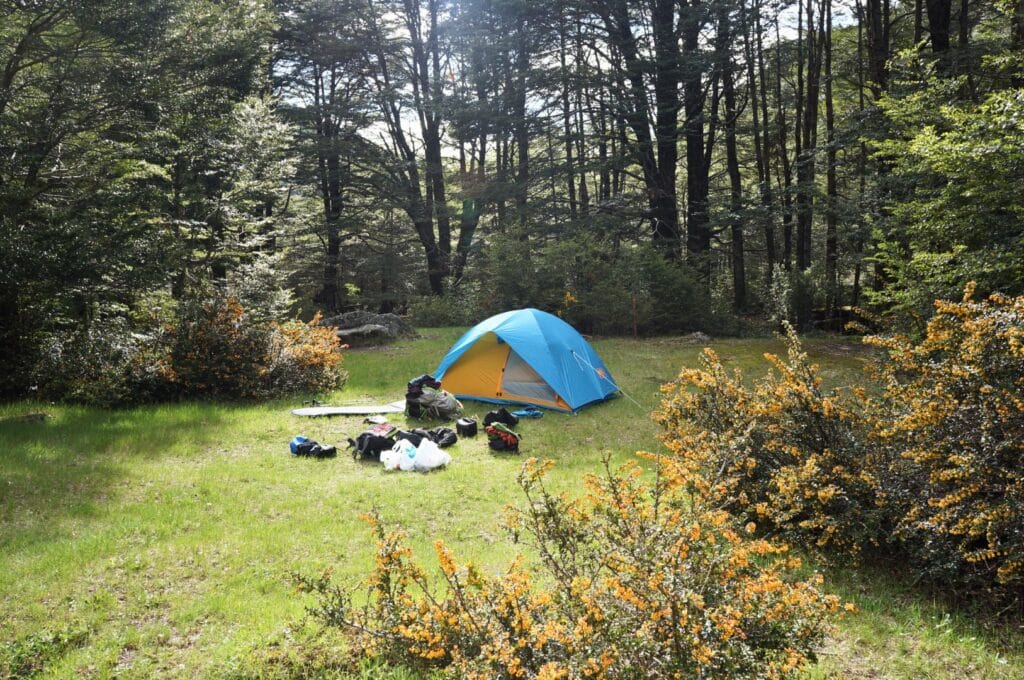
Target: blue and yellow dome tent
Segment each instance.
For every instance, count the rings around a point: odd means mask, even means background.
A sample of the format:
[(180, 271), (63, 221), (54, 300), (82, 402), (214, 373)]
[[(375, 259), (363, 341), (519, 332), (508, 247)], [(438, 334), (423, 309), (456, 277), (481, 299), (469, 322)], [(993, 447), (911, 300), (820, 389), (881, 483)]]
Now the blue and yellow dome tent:
[(619, 390), (608, 370), (586, 340), (572, 326), (556, 316), (533, 308), (502, 313), (481, 322), (465, 333), (451, 348), (434, 373), (445, 389), (460, 398), (496, 403), (530, 404), (563, 411), (576, 411), (587, 405), (614, 397)]

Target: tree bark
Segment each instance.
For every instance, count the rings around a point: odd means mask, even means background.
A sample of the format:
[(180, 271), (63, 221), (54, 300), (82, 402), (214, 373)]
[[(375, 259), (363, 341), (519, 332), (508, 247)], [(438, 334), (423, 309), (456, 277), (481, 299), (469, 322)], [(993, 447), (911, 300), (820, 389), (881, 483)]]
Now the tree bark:
[(685, 115), (684, 130), (686, 145), (687, 191), (687, 252), (706, 284), (710, 278), (710, 261), (708, 257), (711, 245), (710, 221), (708, 212), (709, 170), (704, 147), (704, 105), (703, 68), (699, 61), (700, 33), (703, 23), (702, 16), (703, 8), (699, 0), (691, 0), (685, 7), (680, 19), (680, 25), (686, 61), (683, 76), (683, 94)]
[(814, 27), (814, 0), (806, 0), (807, 22), (807, 36), (806, 40), (807, 60), (806, 100), (802, 118), (802, 136), (803, 147), (797, 158), (797, 226), (796, 263), (799, 271), (803, 271), (811, 267), (812, 234), (815, 184), (815, 163), (819, 98), (820, 90), (821, 56), (824, 38), (823, 22), (824, 12), (818, 12), (818, 27)]
[(788, 128), (786, 120), (784, 101), (782, 97), (782, 62), (780, 46), (781, 44), (778, 15), (775, 19), (776, 49), (775, 47), (776, 63), (775, 96), (777, 109), (776, 114), (776, 123), (778, 144), (779, 148), (778, 152), (782, 167), (783, 195), (783, 267), (789, 272), (792, 268), (792, 247), (793, 225), (792, 196), (792, 168), (787, 147)]
[(723, 4), (719, 10), (718, 23), (718, 46), (725, 107), (725, 119), (724, 123), (727, 164), (727, 170), (730, 180), (729, 222), (731, 235), (731, 262), (733, 289), (733, 306), (735, 311), (740, 312), (745, 309), (747, 296), (744, 251), (744, 239), (742, 182), (738, 157), (736, 137), (736, 122), (739, 114), (737, 110), (733, 70), (734, 66), (731, 51), (731, 20), (727, 10)]
[(838, 257), (837, 192), (837, 157), (833, 92), (832, 51), (832, 13), (831, 0), (826, 0), (825, 33), (825, 95), (827, 140), (826, 223), (825, 264), (826, 292), (826, 306), (830, 318), (834, 317), (839, 303)]
[(578, 219), (578, 212), (576, 196), (576, 183), (574, 165), (574, 149), (572, 129), (571, 94), (569, 72), (567, 60), (567, 51), (566, 26), (563, 18), (559, 25), (559, 55), (562, 90), (561, 94), (563, 137), (565, 152), (565, 182), (569, 205), (570, 220), (574, 222)]
[[(755, 14), (753, 23), (749, 21), (745, 1), (740, 7), (751, 110), (756, 164), (758, 173), (759, 191), (763, 213), (762, 220), (765, 243), (765, 289), (771, 289), (774, 265), (776, 260), (775, 243), (775, 226), (772, 203), (770, 162), (768, 156), (770, 147), (767, 85), (764, 64), (760, 15), (761, 9), (760, 0), (755, 0), (753, 10)], [(756, 42), (751, 34), (751, 30), (756, 31)]]
[(866, 0), (867, 40), (869, 81), (874, 99), (878, 100), (887, 89), (889, 76), (887, 64), (890, 53), (890, 11), (889, 0)]
[[(951, 0), (925, 0), (929, 34), (933, 53), (940, 55), (946, 55), (950, 47)], [(946, 64), (945, 59), (940, 59), (940, 66)]]

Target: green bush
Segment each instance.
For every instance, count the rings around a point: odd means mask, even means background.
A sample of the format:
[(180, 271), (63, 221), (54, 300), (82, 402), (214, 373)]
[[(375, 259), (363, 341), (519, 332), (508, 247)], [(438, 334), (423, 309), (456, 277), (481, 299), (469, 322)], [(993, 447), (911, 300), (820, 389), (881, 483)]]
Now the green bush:
[(309, 323), (294, 320), (280, 324), (275, 323), (271, 325), (268, 375), (269, 381), (267, 386), (271, 394), (326, 392), (340, 387), (347, 375), (340, 368), (342, 359), (340, 342), (333, 328), (319, 326), (320, 317), (318, 313)]
[(419, 327), (436, 327), (465, 326), (474, 324), (480, 320), (476, 288), (468, 284), (463, 284), (439, 296), (434, 295), (420, 296), (410, 300), (409, 313), (413, 325)]
[(705, 295), (691, 270), (686, 265), (672, 262), (649, 246), (623, 247), (613, 257), (593, 243), (590, 247), (574, 242), (560, 246), (550, 256), (560, 258), (564, 289), (558, 309), (567, 321), (583, 331), (605, 334), (637, 334), (648, 335), (677, 331), (710, 330), (712, 316)]
[(51, 335), (42, 344), (41, 358), (33, 368), (33, 379), (41, 395), (48, 398), (113, 407), (153, 401), (170, 397), (173, 392), (166, 334), (159, 327), (133, 330), (128, 321), (122, 318), (99, 320), (80, 331), (68, 336)]
[(183, 306), (178, 326), (175, 330), (171, 354), (172, 378), (183, 394), (206, 397), (253, 398), (264, 396), (269, 377), (271, 343), (268, 329), (249, 318), (236, 297), (216, 297), (209, 300), (196, 301)]
[(41, 394), (48, 398), (112, 407), (188, 397), (243, 399), (264, 398), (283, 394), (328, 391), (342, 385), (345, 375), (341, 368), (340, 343), (332, 329), (320, 327), (316, 318), (308, 324), (297, 320), (281, 323), (252, 318), (235, 296), (219, 296), (172, 305), (154, 300), (154, 307), (131, 320), (121, 317), (98, 321), (69, 337), (51, 336), (44, 345), (43, 358), (34, 367), (33, 376)]

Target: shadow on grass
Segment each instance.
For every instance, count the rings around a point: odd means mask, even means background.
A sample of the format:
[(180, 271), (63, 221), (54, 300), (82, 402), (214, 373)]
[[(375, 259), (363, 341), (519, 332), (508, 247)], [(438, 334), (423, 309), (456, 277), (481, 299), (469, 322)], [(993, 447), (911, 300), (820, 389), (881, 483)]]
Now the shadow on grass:
[(55, 415), (44, 422), (6, 422), (0, 425), (0, 550), (25, 547), (43, 541), (59, 540), (62, 536), (61, 522), (69, 518), (88, 518), (102, 513), (101, 505), (139, 462), (187, 453), (181, 443), (195, 443), (186, 448), (195, 453), (201, 452), (216, 441), (225, 419), (233, 407), (199, 404), (182, 404), (122, 410), (103, 410), (79, 407), (58, 407), (47, 409)]
[[(876, 677), (873, 672), (886, 670), (897, 677), (908, 677), (927, 670), (929, 677), (1017, 677), (1024, 662), (1024, 630), (1020, 625), (1021, 604), (1010, 610), (1000, 610), (976, 599), (958, 599), (936, 587), (918, 584), (906, 561), (876, 555), (859, 565), (834, 566), (823, 570), (827, 589), (857, 606), (858, 611), (843, 621), (831, 654), (835, 657), (825, 666), (838, 666), (844, 677)], [(964, 666), (964, 659), (970, 659), (969, 667)]]

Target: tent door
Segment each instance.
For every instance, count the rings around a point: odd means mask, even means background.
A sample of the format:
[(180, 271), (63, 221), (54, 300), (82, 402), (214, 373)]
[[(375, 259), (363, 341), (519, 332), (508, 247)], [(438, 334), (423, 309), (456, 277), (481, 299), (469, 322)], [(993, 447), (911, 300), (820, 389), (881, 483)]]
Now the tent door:
[(499, 395), (508, 399), (520, 398), (544, 402), (559, 402), (558, 396), (536, 371), (525, 362), (515, 351), (510, 349), (506, 363), (503, 370)]

